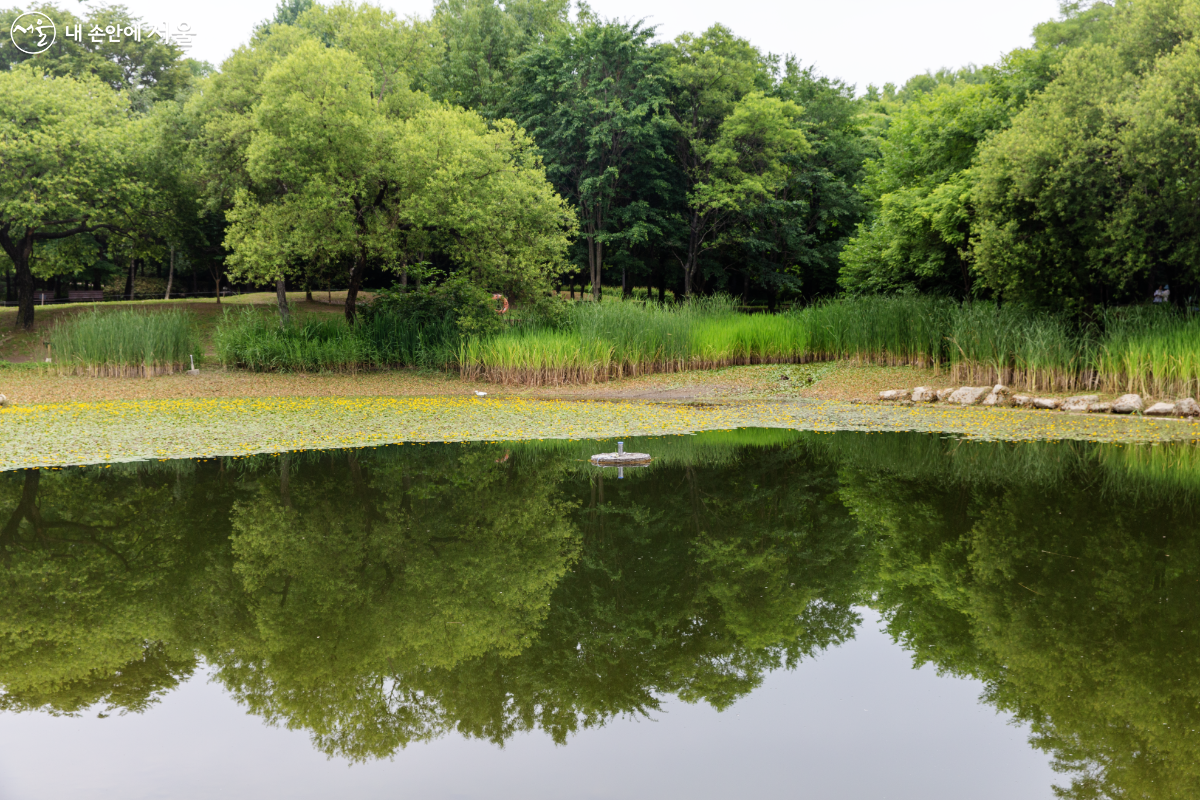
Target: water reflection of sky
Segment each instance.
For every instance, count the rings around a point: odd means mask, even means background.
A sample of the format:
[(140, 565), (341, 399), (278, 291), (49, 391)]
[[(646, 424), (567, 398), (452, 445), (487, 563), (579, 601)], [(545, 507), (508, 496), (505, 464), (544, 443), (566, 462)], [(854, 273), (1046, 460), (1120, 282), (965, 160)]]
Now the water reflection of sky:
[(540, 732), (518, 734), (503, 748), (453, 734), (428, 744), (415, 744), (386, 760), (351, 766), (314, 750), (307, 732), (270, 728), (238, 706), (220, 687), (199, 675), (144, 714), (104, 719), (64, 719), (29, 713), (0, 715), (0, 795), (4, 800), (200, 798), (564, 798), (682, 798), (795, 797), (900, 800), (1050, 798), (1055, 778), (1044, 755), (1028, 747), (1028, 729), (1010, 725), (1006, 716), (979, 702), (979, 682), (937, 676), (930, 666), (913, 671), (910, 657), (881, 633), (875, 613), (863, 608), (864, 622), (854, 639), (792, 670), (768, 674), (763, 686), (725, 712), (668, 699), (654, 722), (618, 719), (604, 727), (579, 732), (562, 748)]

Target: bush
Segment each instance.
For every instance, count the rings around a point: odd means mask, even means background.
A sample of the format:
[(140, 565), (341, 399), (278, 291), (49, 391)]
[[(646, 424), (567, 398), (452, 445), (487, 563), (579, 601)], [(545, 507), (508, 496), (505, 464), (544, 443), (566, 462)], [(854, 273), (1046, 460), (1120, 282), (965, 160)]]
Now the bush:
[(470, 283), (465, 276), (453, 275), (440, 284), (425, 283), (418, 287), (395, 286), (378, 292), (365, 313), (369, 317), (383, 314), (409, 320), (421, 326), (449, 319), (464, 335), (485, 336), (499, 332), (504, 324), (502, 316), (497, 313), (497, 302), (490, 292)]

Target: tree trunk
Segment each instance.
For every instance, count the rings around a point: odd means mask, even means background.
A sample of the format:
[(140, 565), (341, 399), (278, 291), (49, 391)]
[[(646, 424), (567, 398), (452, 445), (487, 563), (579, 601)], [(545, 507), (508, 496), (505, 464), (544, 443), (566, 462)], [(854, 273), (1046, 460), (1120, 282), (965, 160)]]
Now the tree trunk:
[(597, 239), (597, 234), (601, 232), (602, 228), (599, 208), (595, 213), (595, 218), (589, 218), (585, 235), (588, 253), (590, 280), (591, 278), (593, 300), (599, 302), (602, 298), (602, 277), (603, 243)]
[(170, 255), (170, 265), (166, 290), (164, 299), (169, 300), (170, 298), (173, 280), (175, 265), (175, 248), (171, 246)]
[(124, 295), (126, 300), (133, 300), (134, 273), (135, 267), (135, 258), (131, 254), (130, 258)]
[(289, 309), (287, 300), (285, 279), (281, 277), (276, 281), (276, 294), (281, 326), (286, 326), (289, 321)]
[(367, 253), (362, 249), (351, 271), (345, 306), (345, 315), (347, 320), (351, 325), (355, 322), (357, 311), (356, 305), (357, 295), (367, 266)]
[(216, 304), (221, 305), (221, 288), (220, 284), (221, 280), (221, 265), (219, 261), (211, 261), (210, 272), (214, 277)]
[(0, 246), (13, 263), (18, 303), (18, 310), (14, 328), (32, 330), (34, 322), (34, 283), (30, 265), (33, 242), (33, 229), (26, 229), (22, 238), (14, 241), (8, 234), (7, 226), (0, 231)]
[(689, 234), (688, 249), (684, 266), (684, 298), (690, 300), (693, 293), (693, 280), (697, 269), (699, 252), (702, 241), (701, 233), (703, 226), (703, 219), (699, 213), (693, 210), (689, 223)]
[(631, 296), (632, 291), (630, 285), (629, 287), (627, 271), (628, 273), (627, 267), (622, 267), (622, 298), (625, 299)]

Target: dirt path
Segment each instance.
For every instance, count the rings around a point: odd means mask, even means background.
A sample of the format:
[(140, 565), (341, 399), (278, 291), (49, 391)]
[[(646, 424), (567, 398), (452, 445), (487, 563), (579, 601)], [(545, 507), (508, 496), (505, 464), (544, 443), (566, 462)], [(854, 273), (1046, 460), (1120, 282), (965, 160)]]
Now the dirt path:
[(337, 397), (472, 396), (479, 390), (491, 396), (516, 396), (571, 399), (615, 399), (672, 401), (774, 399), (871, 399), (881, 388), (916, 385), (933, 377), (929, 370), (856, 366), (836, 364), (733, 367), (719, 370), (663, 374), (582, 386), (528, 388), (462, 381), (454, 374), (413, 370), (352, 374), (267, 374), (205, 367), (199, 376), (174, 375), (148, 379), (95, 378), (56, 375), (39, 364), (0, 367), (0, 392), (19, 404), (122, 400), (143, 400), (252, 397)]

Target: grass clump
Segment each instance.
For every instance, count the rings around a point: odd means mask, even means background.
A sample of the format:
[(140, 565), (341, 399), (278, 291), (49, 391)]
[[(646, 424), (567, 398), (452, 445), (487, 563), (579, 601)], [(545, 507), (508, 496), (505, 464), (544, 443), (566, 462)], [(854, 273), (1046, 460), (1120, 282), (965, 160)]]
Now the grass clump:
[(572, 305), (557, 326), (533, 321), (490, 336), (465, 338), (459, 346), (458, 363), (462, 377), (528, 385), (553, 385), (594, 382), (653, 373), (763, 363), (788, 363), (806, 359), (808, 334), (798, 315), (746, 315), (738, 312), (729, 297), (717, 296), (679, 305), (613, 300)]
[(92, 311), (81, 313), (57, 322), (48, 334), (54, 367), (61, 374), (84, 374), (96, 376), (130, 376), (147, 377), (179, 371), (190, 367), (189, 357), (201, 355), (199, 332), (194, 315), (181, 309), (149, 312), (130, 309), (111, 312)]
[(215, 351), (222, 362), (256, 371), (309, 372), (349, 372), (396, 367), (421, 367), (444, 368), (454, 363), (459, 332), (452, 321), (427, 319), (417, 320), (386, 313), (363, 315), (352, 327), (341, 317), (330, 315), (293, 316), (288, 324), (282, 326), (275, 315), (251, 307), (235, 311), (227, 310), (217, 327), (214, 339)]
[(799, 313), (808, 331), (812, 359), (845, 359), (883, 365), (909, 365), (947, 369), (950, 382), (979, 386), (1000, 383), (1030, 391), (1081, 391), (1136, 392), (1152, 396), (1186, 396), (1200, 393), (1200, 317), (1157, 307), (1110, 308), (1085, 325), (1022, 306), (979, 301), (959, 303), (946, 299), (915, 296), (847, 298), (814, 306)]

